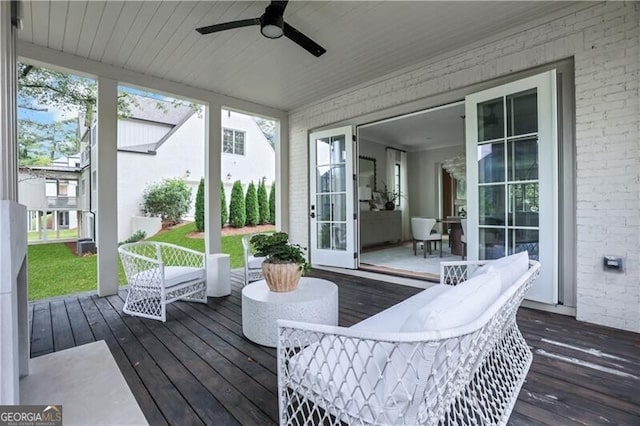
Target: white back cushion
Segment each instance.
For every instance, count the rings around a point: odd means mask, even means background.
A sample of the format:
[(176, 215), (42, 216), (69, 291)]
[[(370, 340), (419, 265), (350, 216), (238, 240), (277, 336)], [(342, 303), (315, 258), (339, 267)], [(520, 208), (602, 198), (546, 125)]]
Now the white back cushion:
[(519, 253), (504, 257), (491, 262), (490, 264), (493, 268), (495, 272), (499, 274), (502, 280), (502, 289), (504, 290), (512, 285), (529, 270), (529, 259), (528, 252), (524, 251)]
[(474, 320), (488, 308), (498, 297), (502, 288), (500, 276), (496, 274), (488, 273), (470, 279), (454, 287), (440, 295), (422, 308), (410, 315), (401, 327), (399, 331), (414, 332), (433, 330), (443, 330), (461, 326)]
[(427, 304), (443, 293), (450, 290), (451, 286), (439, 284), (431, 287), (383, 311), (352, 326), (353, 329), (368, 330), (379, 332), (398, 332), (408, 317), (414, 312)]

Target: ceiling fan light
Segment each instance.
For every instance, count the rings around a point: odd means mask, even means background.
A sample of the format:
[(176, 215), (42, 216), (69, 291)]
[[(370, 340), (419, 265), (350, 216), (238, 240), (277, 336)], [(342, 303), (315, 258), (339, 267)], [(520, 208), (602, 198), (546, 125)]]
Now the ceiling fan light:
[(266, 37), (271, 39), (275, 39), (280, 38), (283, 34), (283, 29), (275, 25), (273, 25), (267, 24), (269, 25), (264, 25), (261, 27), (261, 31), (262, 35)]
[(268, 38), (274, 39), (282, 37), (283, 33), (284, 21), (282, 16), (267, 9), (267, 11), (261, 18), (261, 31), (262, 35)]

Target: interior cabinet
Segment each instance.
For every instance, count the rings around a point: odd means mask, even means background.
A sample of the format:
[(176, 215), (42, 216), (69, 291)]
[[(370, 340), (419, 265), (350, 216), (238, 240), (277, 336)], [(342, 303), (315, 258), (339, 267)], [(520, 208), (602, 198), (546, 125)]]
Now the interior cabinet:
[(393, 210), (369, 211), (365, 210), (360, 212), (360, 236), (361, 246), (363, 247), (390, 242), (399, 242), (402, 238), (402, 232), (401, 211), (397, 210)]

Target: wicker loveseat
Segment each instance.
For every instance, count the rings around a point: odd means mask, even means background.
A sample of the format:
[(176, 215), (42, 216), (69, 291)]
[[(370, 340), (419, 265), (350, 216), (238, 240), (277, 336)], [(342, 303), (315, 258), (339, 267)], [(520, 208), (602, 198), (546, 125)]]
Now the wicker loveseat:
[(539, 273), (540, 263), (529, 260), (526, 252), (496, 261), (484, 267), (484, 262), (443, 262), (442, 282), (384, 311), (349, 328), (279, 320), (278, 379), (281, 425), (321, 424), (453, 424), (506, 424), (532, 360), (532, 354), (516, 324), (516, 312), (525, 294)]
[(207, 303), (207, 295), (205, 261), (205, 254), (172, 244), (146, 241), (120, 245), (118, 249), (123, 265), (129, 288), (123, 311), (130, 315), (166, 321), (166, 305), (177, 300), (183, 300)]

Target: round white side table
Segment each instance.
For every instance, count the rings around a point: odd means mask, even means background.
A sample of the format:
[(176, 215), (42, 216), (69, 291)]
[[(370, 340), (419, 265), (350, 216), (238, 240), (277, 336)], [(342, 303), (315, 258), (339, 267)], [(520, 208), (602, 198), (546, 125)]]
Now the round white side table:
[(242, 325), (244, 335), (250, 340), (261, 345), (272, 347), (277, 347), (277, 320), (282, 319), (332, 325), (338, 325), (338, 287), (333, 283), (324, 279), (301, 277), (297, 290), (290, 292), (279, 293), (270, 291), (265, 281), (261, 280), (245, 286), (242, 290)]

